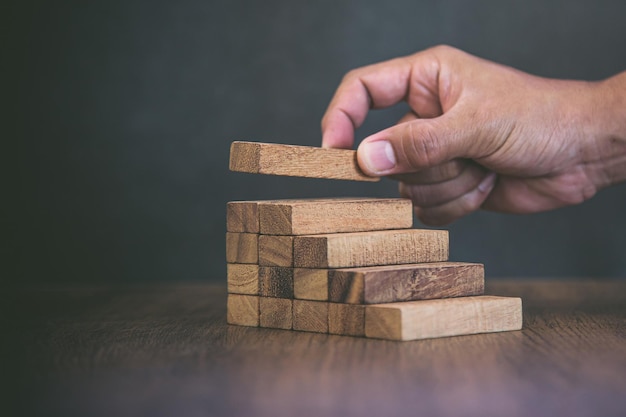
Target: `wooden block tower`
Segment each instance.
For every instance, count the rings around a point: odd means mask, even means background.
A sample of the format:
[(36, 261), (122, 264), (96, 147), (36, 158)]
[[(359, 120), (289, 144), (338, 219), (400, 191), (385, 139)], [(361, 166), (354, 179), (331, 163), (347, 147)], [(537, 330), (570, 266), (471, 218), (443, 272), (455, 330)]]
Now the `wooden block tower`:
[[(448, 232), (441, 230), (412, 229), (413, 216), (411, 200), (395, 198), (335, 198), (228, 202), (227, 207), (227, 225), (226, 244), (228, 293), (227, 322), (233, 324), (394, 340), (409, 340), (514, 330), (522, 328), (522, 307), (520, 298), (484, 296), (484, 267), (479, 263), (448, 262)], [(361, 180), (372, 180), (357, 169), (354, 151), (244, 142), (235, 142), (231, 148), (231, 170), (282, 175)]]

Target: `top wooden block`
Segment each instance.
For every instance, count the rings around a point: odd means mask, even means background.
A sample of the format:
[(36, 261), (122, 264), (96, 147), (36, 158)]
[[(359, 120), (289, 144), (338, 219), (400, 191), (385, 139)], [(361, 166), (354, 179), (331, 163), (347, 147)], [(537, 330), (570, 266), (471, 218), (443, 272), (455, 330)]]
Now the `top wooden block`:
[(379, 177), (371, 177), (364, 174), (359, 168), (356, 157), (356, 151), (352, 150), (326, 148), (253, 142), (244, 142), (236, 141), (231, 144), (230, 155), (230, 170), (233, 171), (274, 175), (361, 181), (378, 181)]
[(412, 204), (409, 199), (391, 198), (335, 198), (328, 199), (277, 200), (258, 203), (258, 209), (260, 233), (272, 235), (309, 235), (316, 234), (401, 229), (412, 227), (413, 219), (413, 212)]

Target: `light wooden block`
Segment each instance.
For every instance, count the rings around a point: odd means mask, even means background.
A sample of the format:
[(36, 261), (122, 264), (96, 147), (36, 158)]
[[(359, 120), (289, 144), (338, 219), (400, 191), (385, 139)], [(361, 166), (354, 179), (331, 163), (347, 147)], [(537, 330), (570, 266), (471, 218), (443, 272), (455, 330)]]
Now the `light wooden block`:
[(263, 266), (276, 266), (293, 267), (293, 236), (283, 236), (261, 235), (259, 237), (259, 250), (258, 254), (259, 260), (259, 264)]
[(293, 323), (293, 313), (292, 309), (293, 301), (289, 299), (263, 297), (259, 297), (260, 327), (276, 328), (283, 329), (292, 329)]
[(341, 304), (335, 303), (328, 303), (329, 313), (328, 319), (329, 325), (329, 333), (333, 334), (353, 336), (361, 337), (365, 336), (365, 310), (366, 306), (362, 305)]
[(255, 142), (244, 142), (236, 141), (231, 144), (230, 155), (230, 171), (275, 175), (362, 181), (378, 181), (379, 178), (365, 175), (359, 168), (356, 157), (356, 151), (351, 150), (289, 145)]
[(288, 298), (290, 299), (294, 297), (293, 286), (293, 268), (283, 267), (265, 267), (261, 266), (259, 269), (259, 295), (266, 297)]
[(365, 321), (365, 337), (402, 341), (483, 333), (517, 330), (522, 329), (522, 304), (520, 298), (488, 296), (468, 297), (371, 305), (366, 306)]
[(259, 295), (259, 269), (258, 265), (250, 264), (227, 264), (227, 289), (229, 293), (240, 294), (255, 295)]
[(294, 297), (298, 299), (326, 301), (328, 300), (328, 279), (329, 269), (324, 269), (294, 268), (294, 281), (293, 285), (294, 293)]
[(250, 233), (240, 233), (226, 232), (226, 257), (228, 263), (253, 264), (258, 264), (259, 257), (259, 250), (258, 245), (259, 235)]
[(331, 302), (358, 304), (374, 304), (429, 299), (482, 295), (484, 291), (484, 265), (475, 263), (442, 262), (436, 263), (408, 264), (328, 270), (328, 297)]
[(328, 313), (329, 311), (327, 302), (303, 300), (293, 300), (293, 329), (296, 330), (323, 333), (328, 333)]
[(259, 297), (257, 296), (242, 295), (236, 294), (229, 294), (227, 300), (227, 323), (236, 325), (258, 327), (259, 325)]
[(338, 198), (328, 199), (278, 200), (274, 201), (260, 202), (258, 208), (260, 233), (270, 235), (301, 235), (382, 230), (410, 228), (413, 223), (413, 209), (411, 200), (398, 198)]
[(318, 235), (296, 236), (294, 240), (294, 266), (305, 268), (338, 268), (383, 265), (446, 261), (448, 257), (448, 232), (443, 230), (412, 229), (393, 230), (366, 232), (328, 234)]
[(259, 233), (258, 201), (235, 201), (227, 203), (227, 232), (250, 233)]

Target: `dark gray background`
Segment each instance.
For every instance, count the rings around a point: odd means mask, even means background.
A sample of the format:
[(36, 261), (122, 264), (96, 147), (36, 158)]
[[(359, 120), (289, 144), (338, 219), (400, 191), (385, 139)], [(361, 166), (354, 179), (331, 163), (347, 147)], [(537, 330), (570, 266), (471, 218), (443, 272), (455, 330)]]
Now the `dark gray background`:
[[(144, 1), (32, 1), (3, 6), (3, 159), (9, 245), (4, 251), (12, 282), (142, 282), (172, 280), (225, 281), (225, 202), (235, 200), (330, 196), (396, 196), (396, 184), (387, 180), (373, 184), (256, 176), (228, 172), (228, 149), (232, 140), (254, 140), (310, 145), (320, 144), (319, 121), (342, 75), (352, 68), (406, 54), (444, 42), (478, 55), (543, 76), (595, 80), (626, 69), (626, 2), (618, 1), (342, 1)], [(553, 212), (525, 217), (487, 213), (476, 213), (450, 226), (452, 259), (485, 263), (488, 276), (585, 276), (626, 277), (626, 189), (624, 185), (603, 191), (589, 203)], [(405, 110), (400, 108), (373, 113), (359, 133), (359, 139), (394, 122)]]

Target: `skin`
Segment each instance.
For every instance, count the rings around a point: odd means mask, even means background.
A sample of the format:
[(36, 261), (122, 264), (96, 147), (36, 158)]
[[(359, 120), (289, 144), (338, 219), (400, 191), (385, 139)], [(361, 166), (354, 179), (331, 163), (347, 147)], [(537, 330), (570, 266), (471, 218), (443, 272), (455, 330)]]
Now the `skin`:
[(365, 138), (357, 149), (358, 163), (365, 173), (375, 176), (389, 176), (398, 180), (401, 195), (412, 199), (418, 219), (428, 225), (445, 225), (478, 209), (520, 214), (540, 212), (580, 203), (592, 197), (598, 190), (626, 180), (626, 71), (603, 81), (589, 82), (541, 78), (473, 56), (452, 47), (439, 46), (415, 54), (353, 70), (346, 75), (339, 86), (322, 120), (323, 147), (352, 148), (356, 129), (363, 123), (370, 109), (384, 108), (405, 101), (411, 110), (398, 124)]

